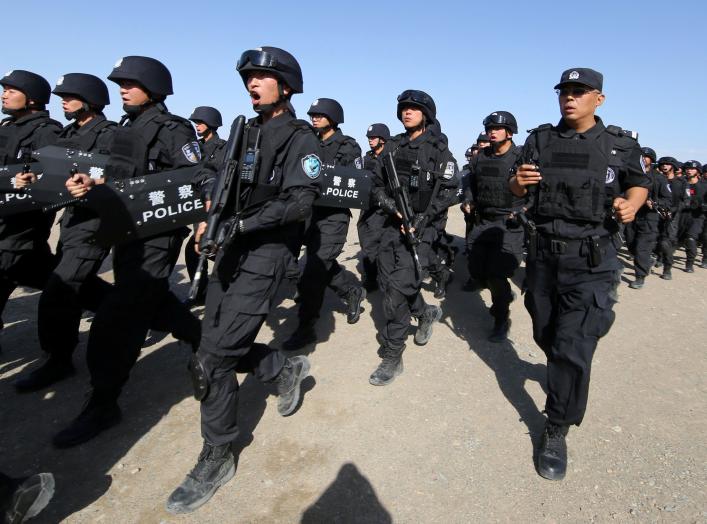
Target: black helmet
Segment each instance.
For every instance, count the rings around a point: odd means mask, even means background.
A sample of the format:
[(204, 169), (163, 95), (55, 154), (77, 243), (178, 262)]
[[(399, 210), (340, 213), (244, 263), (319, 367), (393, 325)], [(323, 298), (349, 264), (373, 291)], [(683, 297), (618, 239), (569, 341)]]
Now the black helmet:
[(703, 174), (706, 173), (707, 173), (707, 162), (706, 162), (702, 164), (702, 170), (701, 170)]
[(196, 122), (200, 121), (207, 125), (210, 128), (214, 130), (222, 126), (222, 117), (220, 112), (215, 108), (208, 106), (200, 106), (195, 108), (189, 119)]
[(31, 100), (38, 104), (44, 105), (49, 103), (51, 88), (50, 84), (40, 75), (24, 70), (13, 70), (6, 73), (0, 80), (0, 85), (7, 86), (17, 89), (23, 92), (27, 98), (27, 103)]
[(432, 97), (423, 91), (415, 90), (406, 90), (397, 97), (397, 116), (400, 121), (401, 119), (402, 107), (407, 105), (414, 106), (422, 110), (423, 113), (430, 123), (434, 122), (436, 117), (436, 106)]
[(122, 80), (131, 80), (140, 84), (152, 95), (163, 97), (173, 94), (172, 79), (171, 75), (166, 66), (159, 61), (153, 58), (140, 56), (127, 56), (120, 59), (115, 65), (108, 79), (114, 82), (118, 83)]
[(702, 168), (702, 167), (701, 163), (695, 160), (691, 160), (684, 162), (682, 165), (683, 170), (692, 169), (690, 168), (696, 169), (701, 172)]
[(665, 156), (667, 157), (660, 157), (658, 160), (658, 164), (667, 164), (672, 165), (675, 170), (679, 167), (679, 162), (673, 157), (669, 157)]
[(518, 126), (515, 117), (510, 112), (504, 111), (496, 111), (487, 116), (483, 121), (483, 125), (485, 129), (489, 127), (499, 126), (507, 129), (513, 134), (518, 134)]
[(653, 163), (655, 163), (657, 158), (656, 152), (651, 148), (649, 147), (644, 147), (640, 150), (642, 151), (642, 155), (645, 156), (649, 157)]
[(368, 129), (366, 134), (367, 138), (377, 137), (386, 140), (386, 141), (390, 139), (390, 132), (388, 126), (382, 123), (373, 123)]
[(483, 133), (480, 133), (477, 138), (476, 142), (477, 146), (479, 142), (489, 142), (489, 138), (487, 134)]
[(109, 94), (106, 84), (99, 78), (93, 75), (80, 73), (68, 73), (59, 78), (52, 93), (59, 96), (66, 95), (75, 96), (91, 106), (102, 108), (110, 103)]
[(320, 98), (313, 101), (307, 114), (309, 115), (320, 114), (326, 116), (331, 121), (333, 126), (335, 127), (339, 124), (344, 123), (344, 112), (342, 107), (336, 100), (327, 98)]
[(294, 93), (303, 93), (303, 79), (300, 66), (295, 58), (289, 53), (279, 48), (264, 46), (252, 50), (248, 50), (243, 53), (238, 61), (236, 68), (246, 85), (249, 71), (258, 70), (270, 72), (278, 77), (283, 82), (289, 86)]
[(472, 156), (474, 156), (473, 155), (475, 148), (479, 148), (476, 146), (471, 146), (466, 150), (465, 155), (465, 157), (468, 158)]

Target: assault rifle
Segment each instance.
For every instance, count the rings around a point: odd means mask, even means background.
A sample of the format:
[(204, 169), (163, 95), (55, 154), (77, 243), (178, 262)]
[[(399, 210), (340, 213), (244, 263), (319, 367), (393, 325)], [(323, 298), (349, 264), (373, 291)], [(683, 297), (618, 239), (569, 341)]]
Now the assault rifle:
[(388, 185), (396, 204), (396, 208), (402, 217), (403, 228), (407, 244), (413, 257), (418, 278), (422, 276), (422, 268), (416, 248), (420, 241), (412, 231), (412, 224), (413, 214), (407, 193), (400, 183), (392, 153), (387, 153), (383, 158), (383, 165), (386, 172)]
[(208, 211), (207, 228), (199, 243), (200, 256), (195, 275), (189, 293), (189, 299), (194, 300), (197, 295), (203, 273), (207, 266), (207, 259), (213, 257), (221, 249), (225, 249), (234, 239), (237, 231), (241, 213), (241, 184), (243, 176), (249, 177), (257, 173), (257, 164), (259, 160), (259, 150), (255, 148), (247, 151), (242, 163), (247, 169), (240, 169), (238, 156), (242, 148), (245, 126), (245, 118), (242, 114), (233, 120), (225, 152), (224, 161), (219, 170), (211, 200), (211, 204)]
[(668, 221), (672, 220), (673, 216), (672, 212), (669, 207), (664, 206), (660, 205), (657, 201), (649, 199), (647, 202), (651, 203), (651, 208), (657, 213), (660, 219)]

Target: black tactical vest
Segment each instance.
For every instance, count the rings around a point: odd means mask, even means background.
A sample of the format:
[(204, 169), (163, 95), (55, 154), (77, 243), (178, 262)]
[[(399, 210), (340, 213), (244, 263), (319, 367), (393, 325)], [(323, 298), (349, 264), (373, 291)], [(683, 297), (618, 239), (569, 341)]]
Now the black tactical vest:
[[(242, 175), (243, 167), (248, 165), (249, 161), (248, 155), (258, 149), (258, 159), (252, 183), (246, 183), (242, 186), (241, 199), (244, 210), (255, 210), (263, 203), (276, 197), (281, 191), (283, 180), (281, 169), (291, 141), (296, 134), (304, 131), (309, 132), (311, 128), (307, 122), (300, 120), (292, 120), (286, 127), (279, 129), (274, 133), (262, 133), (262, 129), (254, 124), (255, 118), (246, 125), (239, 160), (239, 176)], [(256, 142), (259, 132), (260, 136), (259, 143)]]
[(510, 170), (514, 166), (517, 156), (511, 151), (499, 158), (482, 152), (476, 157), (475, 175), (476, 181), (476, 193), (474, 197), (476, 205), (482, 208), (512, 208), (514, 204), (514, 196), (510, 190), (508, 181)]
[(425, 146), (430, 147), (426, 144), (422, 147), (414, 149), (406, 147), (404, 148), (398, 148), (394, 154), (395, 164), (401, 186), (408, 192), (410, 203), (415, 213), (425, 213), (431, 202), (437, 186), (437, 174), (430, 172), (421, 165), (418, 156), (425, 153)]
[(540, 151), (539, 166), (542, 177), (536, 196), (536, 214), (540, 216), (601, 223), (605, 217), (607, 196), (605, 188), (610, 155), (602, 150), (602, 139), (575, 140), (558, 138), (552, 133), (547, 133), (550, 142)]
[(14, 125), (10, 123), (0, 126), (0, 165), (4, 165), (14, 163), (21, 161), (23, 157), (31, 154), (31, 148), (23, 148), (22, 145), (37, 129), (47, 126), (55, 126), (61, 129), (62, 125), (47, 116), (42, 118), (35, 118), (19, 125)]
[[(93, 150), (100, 134), (105, 128), (116, 127), (117, 123), (107, 120), (103, 120), (84, 133), (75, 133), (70, 137), (64, 136), (64, 131), (60, 134), (57, 140), (56, 145), (69, 148), (75, 148), (79, 150), (89, 152)], [(105, 154), (110, 153), (107, 151), (101, 153)]]

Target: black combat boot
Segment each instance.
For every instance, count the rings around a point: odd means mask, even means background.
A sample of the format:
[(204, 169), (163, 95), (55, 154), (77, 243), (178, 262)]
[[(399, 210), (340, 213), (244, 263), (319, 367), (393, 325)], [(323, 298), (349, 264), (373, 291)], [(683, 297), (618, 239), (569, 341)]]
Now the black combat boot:
[(192, 512), (207, 502), (214, 494), (219, 487), (227, 483), (235, 475), (235, 462), (230, 444), (214, 446), (205, 441), (196, 465), (186, 477), (180, 486), (175, 489), (169, 497), (166, 506), (167, 511), (174, 514), (187, 513)]
[(501, 319), (495, 319), (494, 323), (494, 327), (492, 332), (488, 339), (490, 342), (497, 343), (501, 343), (506, 341), (508, 337), (509, 331), (511, 326), (511, 322), (510, 318), (506, 317)]
[(81, 444), (90, 440), (105, 430), (118, 424), (121, 420), (121, 411), (115, 399), (101, 398), (94, 394), (90, 398), (77, 418), (73, 420), (69, 426), (55, 435), (53, 441), (54, 446), (60, 449), (72, 447)]
[(50, 355), (48, 359), (39, 367), (21, 376), (15, 381), (14, 385), (17, 391), (21, 393), (33, 392), (38, 391), (64, 379), (74, 375), (75, 371), (70, 358), (53, 356), (55, 355)]
[(382, 386), (390, 383), (399, 375), (403, 372), (403, 368), (402, 353), (405, 347), (398, 350), (392, 349), (384, 345), (378, 349), (378, 354), (382, 360), (375, 371), (371, 375), (369, 379), (369, 383), (376, 386)]
[(446, 267), (441, 271), (440, 271), (435, 280), (434, 298), (440, 299), (446, 297), (446, 288), (451, 278), (451, 271)]
[(657, 268), (659, 268), (663, 266), (663, 263), (661, 259), (659, 258), (657, 258), (654, 263), (654, 267)]
[(671, 266), (666, 264), (664, 267), (663, 272), (660, 278), (664, 280), (672, 280)]
[(645, 279), (645, 277), (641, 276), (637, 276), (635, 280), (633, 282), (629, 283), (629, 287), (632, 289), (640, 289), (644, 287)]
[(550, 480), (561, 480), (565, 477), (567, 465), (567, 448), (565, 438), (568, 432), (569, 427), (557, 425), (547, 421), (544, 430), (538, 456), (538, 473), (543, 477)]
[(432, 335), (433, 325), (441, 319), (442, 315), (442, 309), (438, 306), (430, 305), (426, 305), (423, 314), (419, 317), (418, 326), (414, 336), (414, 343), (421, 346), (428, 343)]
[(366, 291), (362, 287), (354, 286), (347, 292), (346, 300), (347, 306), (347, 322), (350, 324), (355, 324), (360, 318), (362, 310), (361, 304), (364, 298), (366, 298)]
[(685, 271), (687, 273), (694, 273), (694, 262), (691, 260), (686, 262), (686, 266)]
[(315, 325), (315, 320), (300, 320), (300, 321), (296, 329), (289, 339), (283, 343), (283, 349), (286, 351), (295, 351), (304, 347), (317, 341), (317, 337), (314, 325)]
[(275, 380), (278, 396), (278, 411), (281, 416), (287, 416), (293, 413), (297, 406), (301, 395), (301, 382), (309, 375), (310, 365), (309, 361), (306, 356), (295, 356), (287, 359), (281, 371)]
[(55, 481), (52, 473), (39, 473), (27, 478), (14, 479), (1, 474), (0, 497), (0, 514), (3, 523), (12, 524), (23, 523), (39, 514), (47, 505), (54, 495), (55, 487)]
[(702, 263), (700, 265), (701, 268), (706, 269), (707, 269), (707, 258), (703, 258)]

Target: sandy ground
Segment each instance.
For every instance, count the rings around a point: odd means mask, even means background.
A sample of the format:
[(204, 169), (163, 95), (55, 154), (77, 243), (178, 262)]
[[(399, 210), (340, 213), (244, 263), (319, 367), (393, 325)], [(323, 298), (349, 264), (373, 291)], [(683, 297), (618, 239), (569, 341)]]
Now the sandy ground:
[[(149, 338), (122, 397), (123, 422), (82, 447), (65, 451), (53, 450), (49, 439), (80, 411), (89, 382), (84, 349), (91, 317), (83, 320), (81, 343), (74, 357), (78, 374), (44, 393), (17, 395), (11, 385), (16, 375), (40, 359), (35, 324), (38, 293), (19, 289), (7, 306), (0, 358), (1, 468), (14, 476), (47, 470), (55, 473), (58, 492), (37, 522), (367, 522), (641, 522), (707, 522), (707, 367), (705, 358), (707, 269), (684, 274), (682, 252), (671, 283), (650, 276), (643, 291), (630, 290), (626, 284), (634, 275), (628, 262), (614, 326), (596, 353), (588, 413), (581, 428), (571, 429), (568, 439), (570, 461), (565, 482), (549, 482), (535, 473), (532, 454), (543, 425), (545, 360), (531, 337), (530, 320), (520, 299), (512, 304), (512, 339), (503, 345), (486, 342), (492, 322), (487, 312), (488, 292), (468, 293), (460, 290), (467, 277), (463, 256), (456, 261), (456, 276), (442, 305), (445, 314), (430, 343), (421, 349), (410, 342), (404, 355), (405, 371), (391, 386), (376, 388), (367, 379), (377, 364), (375, 333), (382, 320), (381, 293), (371, 293), (360, 323), (348, 326), (336, 295), (328, 292), (323, 315), (317, 327), (322, 342), (305, 350), (312, 362), (312, 376), (304, 382), (306, 392), (300, 410), (288, 419), (278, 416), (272, 389), (241, 375), (241, 435), (234, 447), (239, 455), (236, 477), (203, 508), (188, 516), (172, 516), (163, 509), (166, 498), (192, 467), (200, 449), (199, 414), (185, 370), (188, 350), (168, 336), (155, 333)], [(272, 313), (258, 339), (279, 347), (295, 327), (293, 303), (288, 298)], [(358, 245), (354, 227), (341, 258), (349, 269), (355, 270)], [(454, 208), (449, 228), (460, 246), (464, 223)], [(181, 263), (173, 286), (184, 297), (188, 287)], [(514, 280), (518, 285), (524, 276), (521, 269)], [(431, 290), (428, 285), (424, 296), (432, 302)]]

